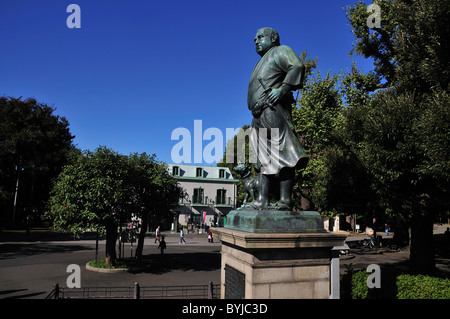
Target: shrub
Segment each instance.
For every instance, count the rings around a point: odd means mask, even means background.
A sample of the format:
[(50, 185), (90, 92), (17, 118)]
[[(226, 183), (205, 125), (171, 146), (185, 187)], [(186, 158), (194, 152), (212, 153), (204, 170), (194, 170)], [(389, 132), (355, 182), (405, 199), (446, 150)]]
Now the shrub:
[[(395, 286), (385, 287), (386, 281), (382, 285), (381, 289), (369, 289), (367, 286), (367, 279), (370, 274), (364, 269), (353, 272), (351, 279), (351, 299), (358, 299), (383, 298), (412, 299), (450, 299), (450, 279), (434, 277), (422, 275), (413, 275), (403, 274), (396, 277)], [(386, 291), (392, 289), (396, 290), (396, 294), (389, 295)], [(384, 292), (381, 291), (383, 288)]]
[(105, 268), (109, 269), (114, 268), (118, 269), (127, 268), (127, 264), (126, 261), (119, 259), (116, 260), (116, 264), (114, 267), (106, 265), (105, 258), (101, 258), (103, 259), (93, 260), (90, 262), (90, 266), (97, 268)]
[(361, 270), (354, 272), (351, 281), (351, 286), (352, 290), (351, 293), (352, 299), (366, 299), (368, 294), (367, 279), (369, 275), (369, 273), (367, 273), (365, 269), (361, 269)]
[(397, 299), (450, 299), (450, 279), (439, 278), (421, 275), (408, 275), (404, 274), (397, 277)]

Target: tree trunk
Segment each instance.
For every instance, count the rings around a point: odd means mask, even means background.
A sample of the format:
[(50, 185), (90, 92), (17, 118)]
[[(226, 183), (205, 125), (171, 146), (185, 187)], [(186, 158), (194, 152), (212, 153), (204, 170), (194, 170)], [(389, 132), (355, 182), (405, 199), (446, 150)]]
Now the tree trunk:
[(142, 258), (142, 254), (143, 250), (145, 236), (147, 231), (148, 225), (149, 214), (147, 213), (142, 216), (142, 220), (141, 229), (138, 236), (138, 240), (137, 247), (135, 253), (135, 258), (139, 260)]
[(435, 269), (435, 258), (433, 246), (433, 216), (430, 208), (427, 204), (427, 200), (422, 198), (418, 206), (413, 213), (411, 224), (411, 239), (410, 254), (411, 272), (419, 274), (431, 274)]
[(114, 266), (117, 257), (116, 256), (116, 252), (117, 230), (117, 225), (113, 222), (109, 222), (106, 226), (106, 253), (105, 264), (108, 266)]

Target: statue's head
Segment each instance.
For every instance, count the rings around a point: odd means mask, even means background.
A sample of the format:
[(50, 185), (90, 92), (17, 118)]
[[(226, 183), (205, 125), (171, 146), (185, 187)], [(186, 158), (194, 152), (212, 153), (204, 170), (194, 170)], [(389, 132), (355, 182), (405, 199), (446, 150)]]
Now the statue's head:
[(241, 174), (245, 173), (248, 168), (247, 167), (246, 163), (239, 163), (238, 165), (233, 168), (233, 170), (240, 174)]
[(280, 44), (280, 38), (278, 32), (272, 28), (266, 27), (265, 27), (258, 30), (254, 39), (255, 47), (257, 53), (262, 56), (271, 48), (275, 46), (279, 46)]

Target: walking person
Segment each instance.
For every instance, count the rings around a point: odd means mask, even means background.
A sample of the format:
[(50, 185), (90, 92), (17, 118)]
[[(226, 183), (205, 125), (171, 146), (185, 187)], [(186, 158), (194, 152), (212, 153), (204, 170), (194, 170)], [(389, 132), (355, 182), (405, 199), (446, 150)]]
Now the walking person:
[(164, 253), (165, 248), (166, 250), (166, 243), (164, 239), (166, 237), (162, 236), (160, 241), (159, 244), (158, 249), (160, 249), (161, 253), (162, 256)]
[(180, 228), (180, 244), (184, 244), (182, 243), (186, 244), (186, 242), (184, 238), (184, 233), (183, 228)]
[(209, 243), (213, 243), (213, 240), (212, 233), (211, 229), (208, 229), (208, 241)]
[(160, 226), (158, 226), (155, 233), (155, 243), (158, 241), (160, 241), (161, 232), (160, 230)]

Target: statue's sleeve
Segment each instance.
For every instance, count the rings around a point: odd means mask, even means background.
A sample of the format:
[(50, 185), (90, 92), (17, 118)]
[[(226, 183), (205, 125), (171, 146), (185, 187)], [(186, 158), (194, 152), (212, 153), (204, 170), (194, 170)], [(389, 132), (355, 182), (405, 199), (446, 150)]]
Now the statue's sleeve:
[(305, 68), (299, 57), (296, 54), (290, 47), (283, 45), (279, 47), (277, 58), (276, 61), (278, 65), (286, 74), (283, 83), (287, 84), (291, 86), (293, 90), (296, 90), (302, 88), (304, 79), (305, 72)]

